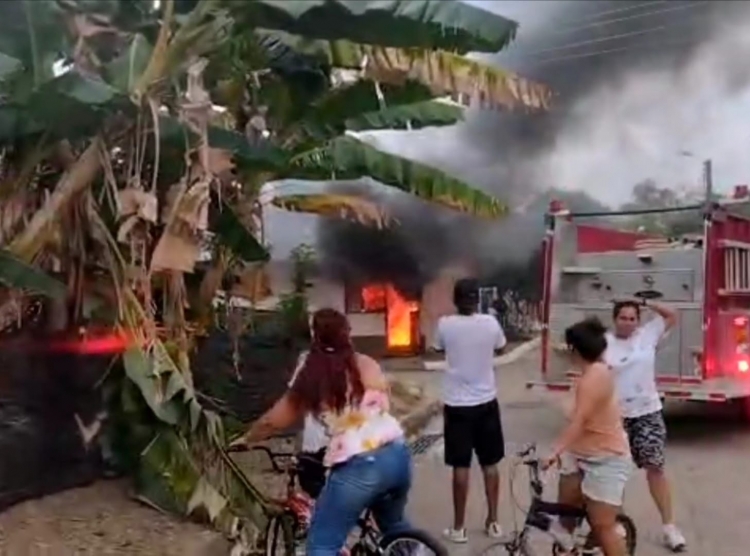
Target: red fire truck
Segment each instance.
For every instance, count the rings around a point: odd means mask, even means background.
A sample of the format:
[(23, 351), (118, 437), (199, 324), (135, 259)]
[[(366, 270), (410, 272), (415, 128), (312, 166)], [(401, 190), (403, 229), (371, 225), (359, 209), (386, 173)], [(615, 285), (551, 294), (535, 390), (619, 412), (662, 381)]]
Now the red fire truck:
[[(551, 204), (547, 219), (547, 232), (544, 244), (541, 381), (528, 384), (554, 390), (567, 390), (572, 385), (569, 364), (563, 355), (562, 334), (567, 326), (585, 316), (596, 315), (605, 323), (611, 323), (612, 300), (639, 296), (656, 299), (678, 310), (678, 325), (662, 340), (657, 355), (657, 385), (664, 398), (718, 402), (750, 397), (750, 209), (747, 186), (738, 186), (732, 199), (675, 209), (598, 214), (571, 213), (558, 203)], [(622, 231), (592, 224), (597, 218), (638, 213), (657, 213), (678, 210), (703, 211), (703, 234), (674, 241), (648, 234)]]

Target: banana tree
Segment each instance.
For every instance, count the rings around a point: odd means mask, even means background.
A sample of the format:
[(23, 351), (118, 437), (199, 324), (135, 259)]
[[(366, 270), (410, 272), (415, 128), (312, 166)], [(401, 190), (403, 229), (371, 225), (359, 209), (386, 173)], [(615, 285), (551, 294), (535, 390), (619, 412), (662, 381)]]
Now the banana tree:
[[(158, 11), (151, 0), (6, 0), (0, 22), (0, 200), (0, 283), (9, 288), (74, 299), (74, 322), (87, 295), (101, 298), (103, 309), (97, 316), (131, 338), (122, 358), (124, 373), (110, 391), (118, 406), (140, 496), (161, 508), (188, 513), (198, 512), (227, 527), (241, 518), (260, 526), (272, 508), (221, 453), (225, 440), (220, 418), (203, 407), (193, 385), (189, 364), (190, 328), (185, 277), (193, 272), (206, 232), (214, 232), (215, 248), (247, 262), (268, 258), (252, 225), (259, 209), (258, 189), (271, 179), (301, 178), (325, 180), (369, 176), (384, 184), (473, 214), (496, 217), (505, 210), (501, 202), (435, 169), (378, 150), (349, 133), (355, 131), (449, 125), (461, 119), (463, 109), (439, 98), (470, 93), (494, 106), (545, 108), (550, 97), (547, 89), (462, 57), (466, 51), (496, 51), (513, 39), (515, 23), (459, 2), (347, 2), (340, 0), (226, 2), (222, 0), (163, 0)], [(47, 280), (39, 269), (61, 275), (61, 282)], [(217, 115), (214, 104), (227, 106), (229, 114)]]
[[(541, 110), (548, 108), (552, 94), (548, 87), (464, 57), (467, 51), (495, 52), (508, 44), (516, 33), (517, 23), (460, 2), (353, 2), (327, 1), (232, 3), (232, 17), (245, 24), (241, 34), (232, 34), (217, 55), (215, 90), (216, 101), (228, 107), (238, 130), (262, 143), (280, 147), (290, 160), (281, 171), (265, 172), (261, 179), (253, 179), (247, 197), (255, 208), (255, 221), (262, 221), (262, 205), (256, 202), (260, 186), (269, 180), (299, 179), (327, 181), (368, 177), (421, 198), (481, 217), (497, 218), (505, 212), (503, 203), (435, 169), (379, 150), (356, 136), (355, 132), (388, 129), (412, 130), (430, 126), (450, 126), (463, 119), (465, 106), (474, 104), (486, 108)], [(341, 200), (332, 198), (321, 204), (319, 193), (315, 203), (284, 202), (283, 194), (276, 204), (328, 215)], [(353, 214), (345, 209), (338, 214)]]

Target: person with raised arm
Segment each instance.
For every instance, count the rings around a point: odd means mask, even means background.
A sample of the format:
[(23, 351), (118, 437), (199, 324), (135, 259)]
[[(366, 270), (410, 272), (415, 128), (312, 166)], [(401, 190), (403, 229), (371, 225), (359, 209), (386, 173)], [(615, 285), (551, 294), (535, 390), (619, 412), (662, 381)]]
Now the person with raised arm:
[[(686, 550), (686, 540), (674, 521), (671, 491), (665, 472), (665, 449), (667, 432), (662, 410), (662, 403), (656, 387), (655, 369), (657, 348), (662, 338), (677, 322), (676, 312), (667, 306), (651, 301), (626, 300), (614, 303), (613, 314), (614, 330), (607, 334), (608, 349), (605, 354), (605, 361), (613, 371), (620, 405), (633, 459), (638, 468), (644, 469), (650, 492), (662, 519), (662, 539), (667, 548), (675, 552)], [(655, 314), (645, 325), (641, 321), (641, 312), (645, 307)]]

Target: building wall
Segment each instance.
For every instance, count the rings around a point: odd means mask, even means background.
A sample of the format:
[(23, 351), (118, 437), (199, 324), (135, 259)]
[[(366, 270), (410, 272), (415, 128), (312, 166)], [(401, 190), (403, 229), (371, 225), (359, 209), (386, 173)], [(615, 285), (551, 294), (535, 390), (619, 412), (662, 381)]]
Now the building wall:
[[(320, 277), (310, 279), (310, 287), (307, 292), (311, 310), (327, 307), (332, 307), (347, 314), (352, 328), (352, 336), (358, 347), (364, 352), (379, 356), (386, 352), (386, 321), (384, 313), (346, 313), (345, 294), (345, 287), (342, 283)], [(470, 275), (469, 269), (463, 265), (456, 265), (443, 270), (436, 279), (424, 287), (420, 307), (420, 329), (426, 347), (431, 346), (437, 321), (441, 316), (455, 313), (452, 299), (453, 287), (456, 280)], [(269, 280), (274, 297), (292, 290), (292, 266), (284, 261), (275, 261), (268, 265)]]

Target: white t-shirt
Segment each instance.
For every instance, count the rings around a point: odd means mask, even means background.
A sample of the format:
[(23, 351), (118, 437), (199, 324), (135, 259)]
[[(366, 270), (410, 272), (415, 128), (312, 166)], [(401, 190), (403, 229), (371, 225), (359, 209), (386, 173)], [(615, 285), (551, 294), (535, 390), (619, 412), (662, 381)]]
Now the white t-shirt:
[(632, 418), (641, 416), (661, 410), (662, 404), (656, 387), (655, 372), (656, 348), (666, 329), (665, 319), (658, 315), (639, 328), (628, 339), (621, 339), (608, 332), (606, 336), (608, 345), (604, 360), (614, 371), (617, 392), (623, 417)]
[(446, 360), (446, 370), (443, 382), (443, 402), (450, 406), (475, 406), (489, 402), (496, 398), (497, 394), (493, 363), (495, 350), (505, 347), (507, 340), (500, 325), (494, 316), (483, 314), (451, 315), (442, 317), (438, 320), (434, 343), (435, 348), (445, 352)]
[[(318, 451), (328, 446), (329, 438), (326, 432), (325, 425), (309, 412), (305, 417), (304, 423), (302, 445), (302, 451), (313, 453)], [(299, 374), (307, 355), (306, 351), (299, 356), (297, 366), (288, 384), (290, 388)]]

